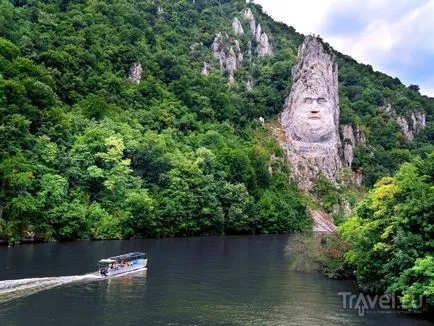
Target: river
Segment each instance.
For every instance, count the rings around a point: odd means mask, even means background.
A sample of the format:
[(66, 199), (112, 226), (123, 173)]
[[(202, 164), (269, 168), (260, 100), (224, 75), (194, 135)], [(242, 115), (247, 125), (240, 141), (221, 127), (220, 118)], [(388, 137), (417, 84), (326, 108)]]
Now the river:
[[(286, 250), (291, 237), (287, 235), (265, 235), (261, 236), (242, 236), (183, 238), (120, 241), (84, 241), (27, 245), (8, 248), (0, 246), (0, 315), (1, 325), (331, 325), (433, 325), (418, 314), (408, 315), (389, 310), (371, 309), (364, 310), (362, 316), (359, 310), (344, 306), (342, 292), (359, 293), (354, 282), (330, 280), (317, 273), (303, 273), (290, 270), (290, 264), (294, 256)], [(101, 258), (132, 251), (147, 251), (149, 259), (147, 270), (104, 280), (92, 273), (96, 271), (96, 262)]]

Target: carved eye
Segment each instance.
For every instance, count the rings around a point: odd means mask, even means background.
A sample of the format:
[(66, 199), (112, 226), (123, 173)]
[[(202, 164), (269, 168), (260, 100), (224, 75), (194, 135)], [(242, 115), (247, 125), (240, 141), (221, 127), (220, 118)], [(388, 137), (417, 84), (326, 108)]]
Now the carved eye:
[(312, 98), (306, 97), (304, 101), (304, 103), (308, 104), (312, 104), (313, 101)]
[(328, 101), (324, 98), (318, 98), (317, 101), (318, 104), (324, 104)]

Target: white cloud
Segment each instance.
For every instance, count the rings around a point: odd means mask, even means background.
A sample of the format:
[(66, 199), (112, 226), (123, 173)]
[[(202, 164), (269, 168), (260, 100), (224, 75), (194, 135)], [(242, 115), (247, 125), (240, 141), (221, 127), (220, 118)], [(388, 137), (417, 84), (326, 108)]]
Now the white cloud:
[(312, 0), (294, 1), (272, 0), (256, 0), (255, 3), (261, 4), (264, 10), (274, 18), (294, 27), (298, 31), (307, 34), (311, 32), (319, 34), (338, 51), (349, 55), (361, 62), (372, 65), (376, 69), (400, 78), (403, 82), (419, 84), (423, 93), (434, 96), (434, 81), (432, 77), (434, 73), (434, 0), (355, 0), (351, 1), (343, 0)]
[(255, 0), (254, 2), (261, 5), (265, 11), (276, 20), (281, 21), (295, 28), (299, 32), (304, 34), (317, 33), (325, 22), (328, 16), (328, 11), (334, 4), (337, 0), (324, 1), (310, 0), (295, 1), (281, 0)]

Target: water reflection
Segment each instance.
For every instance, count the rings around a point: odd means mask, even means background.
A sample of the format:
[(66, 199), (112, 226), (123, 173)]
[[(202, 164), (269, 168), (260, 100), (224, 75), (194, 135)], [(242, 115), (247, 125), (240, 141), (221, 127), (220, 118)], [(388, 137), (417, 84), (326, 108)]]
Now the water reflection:
[[(49, 254), (54, 256), (45, 259), (51, 261), (51, 277), (58, 275), (72, 275), (96, 269), (95, 263), (101, 258), (124, 252), (143, 251), (149, 253), (148, 269), (117, 277), (101, 278), (99, 282), (74, 282), (16, 300), (12, 304), (0, 305), (2, 325), (27, 325), (31, 323), (39, 325), (135, 325), (360, 325), (428, 325), (429, 322), (405, 316), (375, 315), (360, 318), (355, 311), (342, 309), (342, 299), (337, 293), (343, 291), (358, 291), (354, 283), (330, 280), (319, 274), (298, 272), (289, 268), (294, 253), (284, 254), (291, 236), (283, 235), (222, 237), (117, 241), (83, 242), (34, 246), (30, 254), (26, 254), (25, 246), (11, 254), (0, 249), (0, 263), (5, 260), (12, 269), (0, 269), (0, 278), (7, 279), (33, 277), (47, 272), (46, 268), (37, 263)], [(26, 266), (35, 266), (30, 272)], [(33, 316), (29, 321), (25, 316)]]
[(121, 296), (125, 293), (130, 293), (133, 288), (137, 288), (144, 289), (146, 282), (147, 268), (140, 270), (131, 272), (127, 274), (122, 274), (110, 277), (104, 278), (107, 283), (106, 290), (106, 295), (109, 297), (117, 296)]

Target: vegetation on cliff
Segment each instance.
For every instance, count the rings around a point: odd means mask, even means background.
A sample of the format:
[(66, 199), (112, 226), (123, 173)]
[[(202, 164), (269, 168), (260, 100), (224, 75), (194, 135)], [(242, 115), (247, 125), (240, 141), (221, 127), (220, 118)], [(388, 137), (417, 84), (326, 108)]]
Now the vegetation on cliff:
[[(290, 63), (284, 60), (280, 62), (278, 72), (269, 61), (256, 68), (257, 87), (251, 94), (237, 86), (229, 88), (225, 77), (215, 68), (207, 78), (200, 74), (201, 56), (211, 57), (209, 46), (219, 28), (230, 27), (229, 13), (239, 13), (243, 8), (242, 3), (222, 5), (213, 2), (169, 1), (156, 2), (119, 0), (115, 1), (0, 1), (0, 131), (0, 232), (11, 244), (26, 239), (126, 238), (136, 236), (158, 236), (269, 232), (283, 232), (309, 229), (311, 223), (296, 186), (288, 183), (284, 154), (254, 118), (277, 113), (282, 97), (275, 91), (276, 81), (280, 83), (279, 89), (283, 91), (289, 82)], [(139, 61), (144, 69), (141, 83), (130, 82), (127, 77), (130, 66)], [(194, 42), (203, 42), (203, 47), (192, 53), (190, 47)], [(273, 163), (274, 174), (269, 173), (269, 157), (274, 154), (276, 158)], [(163, 12), (158, 14), (160, 4)]]

